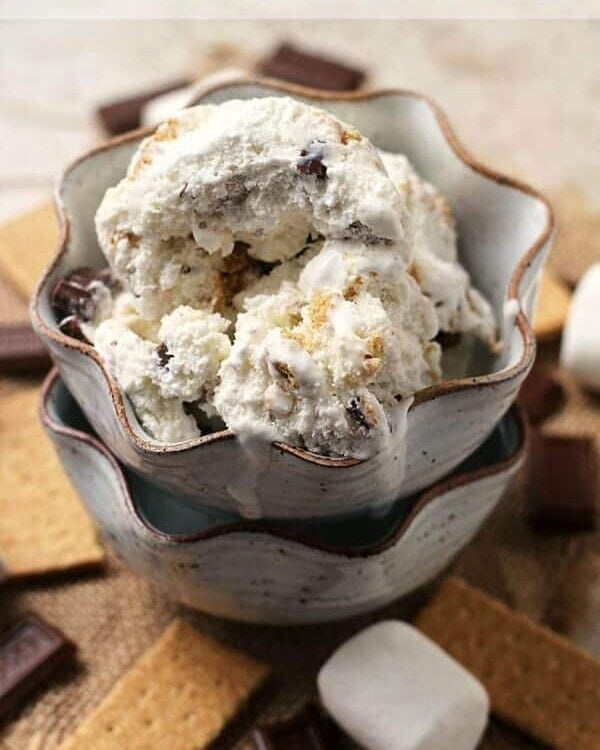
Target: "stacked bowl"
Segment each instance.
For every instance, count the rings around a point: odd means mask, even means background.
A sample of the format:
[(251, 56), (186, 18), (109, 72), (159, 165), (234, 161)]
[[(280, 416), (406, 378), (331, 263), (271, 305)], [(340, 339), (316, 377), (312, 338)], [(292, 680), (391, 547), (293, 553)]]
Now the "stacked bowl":
[(42, 400), (43, 421), (76, 488), (103, 533), (130, 566), (191, 606), (220, 615), (254, 622), (297, 623), (337, 619), (372, 609), (408, 592), (435, 576), (474, 534), (498, 500), (522, 460), (526, 431), (513, 403), (535, 357), (535, 343), (529, 321), (541, 266), (552, 236), (552, 214), (545, 199), (529, 188), (480, 166), (462, 149), (439, 108), (422, 96), (404, 90), (335, 96), (263, 81), (242, 81), (221, 85), (203, 96), (202, 102), (219, 103), (231, 98), (288, 95), (324, 108), (345, 121), (351, 122), (379, 148), (406, 154), (417, 170), (449, 199), (459, 227), (459, 254), (474, 282), (492, 304), (502, 328), (504, 347), (498, 355), (473, 354), (469, 376), (447, 380), (418, 392), (408, 412), (402, 461), (388, 452), (365, 460), (321, 456), (284, 443), (272, 443), (266, 464), (249, 478), (253, 517), (250, 521), (247, 502), (230, 488), (243, 462), (242, 447), (232, 431), (224, 430), (173, 444), (155, 442), (143, 432), (131, 407), (93, 347), (59, 332), (51, 304), (51, 291), (57, 280), (80, 266), (104, 266), (94, 229), (94, 214), (106, 189), (121, 179), (145, 132), (138, 131), (114, 140), (82, 157), (64, 174), (56, 197), (63, 232), (57, 257), (40, 282), (31, 308), (35, 329), (48, 346), (59, 371), (48, 378)]

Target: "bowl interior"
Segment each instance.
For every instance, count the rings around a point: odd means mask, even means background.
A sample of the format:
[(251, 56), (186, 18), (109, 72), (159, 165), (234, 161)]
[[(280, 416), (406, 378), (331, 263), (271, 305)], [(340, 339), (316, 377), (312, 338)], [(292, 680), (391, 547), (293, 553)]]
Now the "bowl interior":
[[(500, 372), (521, 363), (525, 350), (524, 336), (515, 324), (514, 315), (505, 314), (507, 291), (517, 268), (529, 250), (544, 237), (551, 220), (548, 207), (542, 199), (501, 179), (486, 176), (460, 158), (448, 139), (453, 139), (436, 109), (420, 96), (406, 92), (388, 92), (357, 99), (342, 99), (293, 94), (298, 98), (325, 108), (359, 128), (380, 148), (405, 153), (423, 176), (435, 184), (450, 201), (458, 224), (460, 258), (470, 273), (474, 283), (489, 299), (502, 326), (505, 348), (494, 357), (479, 343), (467, 338), (464, 358), (457, 352), (446, 351), (443, 361), (445, 379), (465, 376), (465, 362), (467, 374), (475, 376)], [(57, 327), (50, 303), (50, 292), (56, 280), (78, 266), (102, 267), (106, 263), (96, 240), (94, 214), (107, 188), (117, 183), (125, 174), (128, 164), (142, 137), (136, 134), (117, 140), (79, 160), (67, 172), (59, 187), (58, 196), (68, 222), (67, 250), (46, 278), (36, 301), (36, 309), (45, 324), (56, 331)], [(203, 97), (202, 102), (218, 103), (228, 99), (273, 95), (290, 95), (287, 91), (259, 83), (233, 83), (219, 87)], [(524, 264), (517, 290), (524, 311), (528, 314), (533, 303), (537, 274), (544, 255), (539, 252), (530, 263)], [(127, 398), (124, 405), (128, 422), (141, 439), (148, 440)], [(453, 366), (452, 357), (458, 360), (458, 367)]]
[[(246, 521), (237, 515), (207, 507), (189, 506), (184, 498), (157, 487), (122, 465), (121, 470), (126, 479), (136, 512), (151, 527), (160, 533), (175, 537), (210, 533), (220, 527), (231, 529), (264, 530), (267, 523), (270, 532), (300, 536), (305, 543), (325, 544), (329, 547), (342, 549), (367, 547), (382, 544), (394, 533), (410, 512), (423, 493), (401, 500), (384, 513), (347, 514), (334, 520), (293, 522), (279, 521)], [(522, 423), (514, 407), (497, 426), (485, 443), (443, 480), (430, 488), (429, 492), (450, 479), (493, 467), (511, 458), (521, 449), (523, 438)], [(60, 378), (56, 377), (45, 401), (45, 408), (53, 423), (96, 437), (79, 406)]]

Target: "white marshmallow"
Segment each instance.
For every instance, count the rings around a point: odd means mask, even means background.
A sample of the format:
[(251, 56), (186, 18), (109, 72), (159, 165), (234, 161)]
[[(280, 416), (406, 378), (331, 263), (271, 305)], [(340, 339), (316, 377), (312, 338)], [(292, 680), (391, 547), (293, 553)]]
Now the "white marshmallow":
[(600, 390), (600, 262), (591, 266), (580, 281), (573, 296), (562, 338), (560, 359), (562, 367), (569, 372), (583, 384), (593, 389)]
[(350, 736), (367, 750), (474, 750), (486, 726), (489, 709), (489, 699), (483, 686), (459, 664), (414, 627), (400, 621), (385, 621), (369, 627), (342, 645), (322, 668), (318, 676), (318, 683), (321, 700), (328, 711)]

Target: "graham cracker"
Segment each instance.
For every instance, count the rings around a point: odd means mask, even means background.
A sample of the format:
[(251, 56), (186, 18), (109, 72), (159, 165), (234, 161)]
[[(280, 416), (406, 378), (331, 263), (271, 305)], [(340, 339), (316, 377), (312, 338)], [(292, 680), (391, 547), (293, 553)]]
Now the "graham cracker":
[(167, 628), (160, 638), (116, 684), (107, 697), (61, 746), (59, 750), (113, 750), (118, 747), (130, 750), (155, 750), (162, 747), (172, 750), (200, 750), (208, 745), (266, 677), (267, 667), (242, 653), (223, 646), (177, 618)]
[(545, 268), (542, 273), (537, 303), (533, 321), (533, 329), (537, 339), (546, 340), (559, 336), (564, 326), (571, 300), (571, 293), (564, 283), (549, 269)]
[(38, 415), (39, 386), (22, 385), (15, 380), (12, 387), (6, 386), (0, 390), (0, 556), (9, 578), (32, 576), (98, 566), (103, 562), (104, 553), (96, 538), (93, 526), (61, 467), (50, 440), (43, 432)]
[(52, 259), (57, 248), (59, 237), (59, 228), (52, 203), (48, 201), (31, 210), (16, 217), (0, 225), (0, 273), (13, 284), (16, 289), (27, 299), (30, 297), (43, 271)]
[(600, 261), (600, 207), (592, 205), (584, 191), (575, 184), (566, 183), (552, 197), (552, 202), (556, 212), (558, 231), (550, 256), (549, 261), (553, 269), (569, 286), (574, 287), (592, 263)]
[(600, 750), (600, 662), (565, 639), (509, 608), (498, 600), (470, 586), (460, 578), (450, 577), (444, 582), (435, 596), (417, 617), (416, 625), (477, 677), (489, 692), (493, 712), (558, 750)]

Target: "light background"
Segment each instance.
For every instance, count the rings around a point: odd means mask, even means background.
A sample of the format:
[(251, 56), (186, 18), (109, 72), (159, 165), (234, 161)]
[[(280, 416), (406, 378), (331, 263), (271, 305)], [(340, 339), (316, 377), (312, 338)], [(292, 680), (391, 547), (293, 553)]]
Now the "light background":
[(198, 66), (204, 54), (214, 43), (228, 42), (260, 55), (284, 37), (309, 48), (344, 58), (370, 70), (370, 85), (410, 87), (430, 94), (445, 108), (461, 139), (475, 155), (492, 165), (525, 178), (539, 187), (553, 190), (565, 181), (575, 181), (585, 188), (596, 202), (600, 201), (600, 21), (346, 21), (334, 20), (262, 21), (16, 20), (0, 24), (0, 220), (48, 196), (57, 174), (68, 162), (100, 139), (92, 117), (95, 103), (181, 76)]

